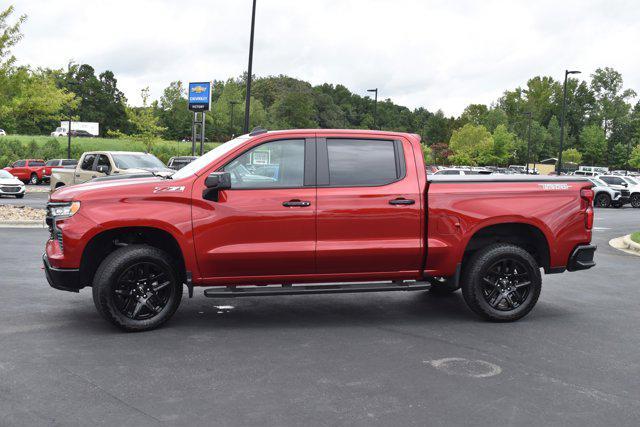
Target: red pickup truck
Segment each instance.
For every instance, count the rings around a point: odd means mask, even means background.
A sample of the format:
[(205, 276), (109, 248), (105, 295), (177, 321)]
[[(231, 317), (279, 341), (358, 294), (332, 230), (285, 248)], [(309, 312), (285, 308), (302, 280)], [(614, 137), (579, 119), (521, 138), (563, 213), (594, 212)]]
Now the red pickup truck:
[(25, 160), (18, 160), (9, 166), (4, 168), (6, 170), (14, 176), (24, 182), (30, 184), (37, 184), (44, 179), (45, 167), (45, 162), (41, 159), (27, 159)]
[(461, 289), (467, 305), (482, 318), (498, 321), (518, 320), (533, 308), (541, 291), (541, 268), (548, 274), (594, 267), (595, 246), (591, 245), (593, 215), (591, 182), (573, 177), (503, 176), (427, 177), (419, 136), (405, 133), (345, 130), (298, 130), (269, 132), (259, 129), (219, 146), (175, 173), (171, 178), (147, 177), (88, 183), (60, 189), (51, 194), (47, 217), (51, 235), (43, 259), (47, 280), (52, 287), (73, 292), (91, 285), (96, 308), (104, 317), (124, 330), (137, 331), (155, 328), (171, 317), (180, 303), (185, 285), (191, 298), (194, 287), (206, 287), (205, 296), (216, 298), (354, 292), (423, 291), (446, 293)]

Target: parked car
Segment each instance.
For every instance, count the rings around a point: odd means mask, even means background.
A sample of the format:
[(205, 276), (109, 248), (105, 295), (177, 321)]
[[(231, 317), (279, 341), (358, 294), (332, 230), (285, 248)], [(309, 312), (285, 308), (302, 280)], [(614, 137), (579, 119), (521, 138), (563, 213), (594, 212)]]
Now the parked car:
[[(465, 303), (482, 318), (497, 321), (515, 321), (533, 310), (541, 290), (541, 267), (547, 274), (593, 268), (596, 247), (590, 244), (594, 216), (592, 183), (576, 177), (554, 178), (534, 176), (466, 176), (426, 175), (419, 135), (382, 131), (332, 130), (291, 130), (274, 132), (253, 132), (218, 146), (167, 179), (156, 177), (90, 183), (58, 189), (50, 197), (47, 214), (50, 236), (42, 259), (50, 286), (72, 292), (91, 285), (94, 302), (102, 316), (124, 330), (141, 331), (157, 327), (173, 316), (181, 301), (185, 284), (191, 297), (195, 287), (206, 287), (205, 296), (214, 298), (359, 292), (414, 291), (453, 292), (461, 287)], [(255, 158), (266, 158), (280, 167), (277, 179), (245, 173)]]
[(199, 157), (197, 156), (176, 156), (170, 158), (167, 164), (167, 167), (174, 170), (179, 170), (193, 161)]
[(23, 198), (25, 194), (25, 184), (6, 170), (0, 170), (0, 195), (8, 195), (13, 196), (17, 198)]
[(613, 175), (601, 175), (599, 178), (614, 188), (620, 189), (621, 192), (626, 201), (631, 203), (634, 208), (640, 208), (640, 185), (630, 177), (617, 176)]
[(592, 189), (594, 192), (594, 206), (603, 208), (607, 208), (611, 206), (622, 206), (623, 204), (628, 202), (628, 199), (623, 199), (621, 189), (615, 189), (609, 186), (606, 182), (594, 177), (587, 178), (595, 185)]
[(140, 174), (145, 174), (149, 175), (158, 174), (165, 176), (171, 175), (174, 171), (166, 167), (161, 161), (151, 154), (139, 152), (99, 151), (84, 153), (74, 169), (53, 169), (50, 181), (50, 185), (52, 191), (62, 186), (78, 184), (86, 182), (95, 178), (102, 177), (109, 175)]
[(42, 178), (46, 181), (50, 179), (53, 167), (54, 168), (74, 169), (77, 165), (78, 161), (74, 159), (51, 159), (45, 162), (45, 171)]
[(5, 130), (4, 129), (0, 129), (0, 136), (5, 136), (7, 135)]
[(77, 137), (92, 138), (96, 136), (94, 135), (89, 132), (85, 130), (79, 130), (71, 130), (70, 133), (72, 137)]
[(32, 185), (40, 183), (44, 179), (45, 163), (43, 159), (25, 159), (23, 160), (17, 160), (9, 166), (4, 169), (20, 180), (26, 183), (32, 184)]

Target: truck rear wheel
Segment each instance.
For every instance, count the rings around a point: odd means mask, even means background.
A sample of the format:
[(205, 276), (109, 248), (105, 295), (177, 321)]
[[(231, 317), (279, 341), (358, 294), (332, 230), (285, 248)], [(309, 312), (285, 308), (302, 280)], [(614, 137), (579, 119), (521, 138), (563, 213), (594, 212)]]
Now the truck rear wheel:
[(516, 245), (499, 243), (487, 247), (480, 250), (473, 255), (463, 270), (463, 278), (462, 291), (465, 301), (471, 310), (485, 319), (495, 321), (515, 321), (527, 315), (534, 307), (538, 299), (541, 289), (541, 276), (539, 267), (536, 261), (527, 251)]
[(144, 331), (153, 329), (163, 324), (174, 314), (180, 304), (182, 296), (182, 284), (170, 257), (163, 251), (147, 245), (130, 245), (121, 248), (108, 255), (100, 265), (95, 275), (93, 286), (93, 298), (97, 309), (107, 320), (125, 331)]

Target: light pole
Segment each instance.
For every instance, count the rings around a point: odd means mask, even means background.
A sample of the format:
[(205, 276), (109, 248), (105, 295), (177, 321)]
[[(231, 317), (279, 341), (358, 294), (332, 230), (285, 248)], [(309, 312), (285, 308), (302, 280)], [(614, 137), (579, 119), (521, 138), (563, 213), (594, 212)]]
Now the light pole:
[(250, 40), (249, 54), (248, 67), (247, 84), (246, 91), (245, 114), (244, 129), (244, 133), (249, 133), (250, 113), (250, 100), (251, 92), (252, 70), (253, 51), (254, 39), (255, 18), (256, 4), (256, 0), (253, 0), (252, 15), (251, 25)]
[[(527, 140), (528, 140), (527, 144), (526, 165), (526, 173), (529, 174), (530, 155), (531, 143), (531, 129), (532, 113), (533, 112), (529, 111), (524, 113), (523, 114), (528, 117), (528, 126), (527, 135), (528, 133)], [(534, 167), (534, 173), (535, 171), (535, 165)]]
[(563, 98), (561, 119), (560, 126), (560, 141), (558, 162), (557, 169), (557, 174), (560, 175), (562, 170), (562, 154), (563, 150), (564, 130), (565, 115), (566, 107), (567, 89), (567, 85), (568, 75), (573, 74), (578, 74), (582, 71), (572, 70), (574, 71), (565, 70), (565, 73), (563, 89)]
[(378, 92), (378, 88), (374, 88), (376, 89), (368, 89), (367, 92), (373, 92), (375, 93), (374, 104), (374, 128), (377, 129), (377, 104)]
[(234, 111), (235, 105), (239, 103), (239, 101), (230, 101), (231, 108), (230, 113), (230, 121), (231, 137), (232, 139), (235, 135), (234, 130)]

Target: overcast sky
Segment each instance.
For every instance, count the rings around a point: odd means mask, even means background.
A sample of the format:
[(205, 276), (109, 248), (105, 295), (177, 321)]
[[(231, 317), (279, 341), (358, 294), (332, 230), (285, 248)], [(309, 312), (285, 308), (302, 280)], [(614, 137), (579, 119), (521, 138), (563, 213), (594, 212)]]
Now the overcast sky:
[[(325, 82), (345, 84), (351, 91), (365, 95), (368, 88), (378, 87), (381, 97), (412, 108), (422, 106), (434, 111), (441, 108), (448, 115), (458, 114), (470, 103), (491, 103), (505, 90), (525, 84), (528, 78), (541, 74), (561, 79), (565, 68), (580, 69), (588, 76), (598, 67), (611, 66), (623, 74), (626, 86), (640, 92), (640, 0), (581, 1), (545, 0), (523, 1), (421, 0), (258, 0), (253, 73), (258, 76), (284, 74), (317, 84)], [(247, 67), (251, 0), (126, 0), (13, 0), (18, 13), (28, 15), (23, 41), (13, 50), (20, 63), (53, 68), (65, 67), (69, 60), (94, 66), (98, 72), (108, 69), (113, 70), (130, 103), (139, 104), (139, 89), (149, 85), (153, 98), (159, 97), (164, 87), (174, 80), (193, 81), (224, 79), (240, 75)]]

